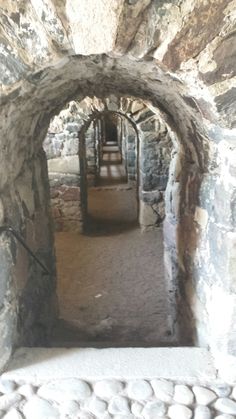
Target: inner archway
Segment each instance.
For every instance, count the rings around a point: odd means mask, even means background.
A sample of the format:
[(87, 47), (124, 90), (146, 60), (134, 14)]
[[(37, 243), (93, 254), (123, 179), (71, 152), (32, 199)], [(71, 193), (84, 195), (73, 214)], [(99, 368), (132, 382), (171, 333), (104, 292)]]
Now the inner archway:
[[(118, 99), (116, 110), (109, 110), (110, 102), (109, 98), (99, 104), (100, 108), (108, 107), (94, 113), (95, 100), (85, 99), (90, 104), (85, 121), (81, 126), (81, 104), (73, 102), (52, 121), (44, 147), (48, 157), (52, 202), (56, 225), (59, 232), (56, 236), (56, 246), (59, 282), (58, 291), (61, 319), (54, 333), (53, 345), (66, 346), (90, 345), (105, 346), (153, 346), (178, 344), (173, 326), (176, 316), (170, 287), (164, 272), (162, 223), (165, 216), (164, 196), (167, 183), (172, 144), (171, 133), (164, 122), (160, 123), (160, 114), (155, 114), (142, 101)], [(80, 231), (83, 235), (74, 234), (75, 223), (71, 217), (74, 206), (70, 201), (77, 184), (81, 185), (80, 202), (81, 214), (76, 213), (83, 225)], [(105, 130), (105, 122), (107, 117), (112, 118), (117, 134), (114, 142), (110, 131)], [(73, 173), (75, 158), (80, 160), (78, 173)], [(79, 148), (79, 155), (72, 156), (73, 143)], [(120, 164), (125, 175), (121, 177), (119, 173)], [(141, 210), (138, 223), (137, 210), (140, 205)], [(62, 168), (67, 167), (67, 173), (60, 173)], [(111, 151), (111, 162), (107, 156), (107, 151)], [(62, 183), (55, 188), (60, 177)], [(56, 217), (62, 212), (61, 221)], [(110, 175), (113, 168), (115, 176)], [(126, 112), (121, 108), (127, 106)], [(71, 185), (72, 177), (75, 183)]]
[[(110, 221), (110, 228), (114, 229), (136, 224), (138, 220), (138, 158), (139, 133), (134, 121), (117, 107), (117, 111), (108, 109), (109, 100), (107, 98), (104, 110), (90, 117), (91, 121), (88, 127), (89, 121), (80, 131), (79, 136), (84, 146), (85, 161), (81, 161), (81, 167), (85, 167), (86, 175), (81, 179), (82, 185), (82, 190), (81, 199), (84, 198), (85, 204), (83, 205), (86, 209), (83, 214), (84, 220), (84, 229), (94, 230), (96, 224), (98, 229), (102, 227), (104, 221), (107, 229)], [(80, 149), (84, 148), (81, 144)], [(84, 181), (86, 178), (86, 185)]]

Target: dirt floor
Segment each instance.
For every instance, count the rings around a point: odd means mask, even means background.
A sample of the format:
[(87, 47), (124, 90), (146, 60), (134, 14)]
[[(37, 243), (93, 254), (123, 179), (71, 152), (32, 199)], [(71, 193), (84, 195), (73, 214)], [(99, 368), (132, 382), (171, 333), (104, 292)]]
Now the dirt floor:
[(90, 227), (85, 236), (71, 233), (56, 233), (57, 268), (59, 277), (58, 292), (61, 319), (58, 323), (53, 336), (53, 346), (59, 346), (143, 346), (167, 344), (171, 339), (170, 314), (167, 299), (168, 292), (164, 279), (162, 233), (162, 229), (141, 233), (137, 221), (137, 202), (136, 191), (132, 189), (125, 183), (108, 187), (89, 188), (89, 202)]

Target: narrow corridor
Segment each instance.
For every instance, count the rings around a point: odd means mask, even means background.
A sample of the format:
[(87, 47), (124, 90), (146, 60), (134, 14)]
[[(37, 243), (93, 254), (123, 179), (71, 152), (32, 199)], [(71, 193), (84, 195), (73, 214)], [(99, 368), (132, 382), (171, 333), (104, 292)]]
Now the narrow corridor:
[(138, 210), (137, 203), (137, 191), (128, 184), (127, 181), (126, 169), (122, 161), (122, 157), (117, 143), (109, 141), (103, 147), (103, 154), (100, 169), (100, 173), (97, 182), (98, 187), (92, 187), (88, 189), (88, 214), (89, 220), (87, 232), (95, 234), (98, 232), (106, 234), (132, 228), (137, 225)]
[(103, 147), (103, 156), (100, 169), (100, 175), (98, 181), (98, 185), (101, 186), (126, 183), (127, 181), (127, 177), (125, 167), (122, 163), (122, 157), (118, 146), (116, 142), (108, 141)]
[(129, 186), (126, 179), (126, 174), (117, 145), (110, 143), (105, 145), (103, 158), (98, 186), (89, 188), (88, 195), (89, 228), (85, 236), (71, 233), (56, 233), (57, 266), (59, 279), (58, 292), (60, 307), (60, 320), (55, 331), (53, 341), (53, 346), (95, 346), (99, 347), (114, 346), (148, 346), (167, 345), (171, 340), (170, 316), (168, 302), (168, 297), (164, 277), (162, 233), (162, 229), (141, 233), (138, 223), (137, 191)]

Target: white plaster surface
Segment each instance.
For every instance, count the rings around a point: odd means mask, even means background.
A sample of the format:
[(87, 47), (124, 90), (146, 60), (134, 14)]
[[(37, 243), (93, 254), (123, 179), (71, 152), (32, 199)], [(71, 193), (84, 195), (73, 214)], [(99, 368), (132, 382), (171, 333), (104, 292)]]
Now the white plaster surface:
[(195, 382), (198, 380), (202, 382), (216, 380), (216, 373), (211, 356), (207, 350), (199, 348), (112, 348), (106, 349), (80, 348), (76, 349), (52, 348), (20, 348), (15, 353), (8, 366), (8, 370), (3, 374), (3, 378), (19, 381), (21, 378), (26, 382), (42, 383), (46, 380), (68, 378), (74, 377), (89, 380), (94, 380), (106, 378), (126, 379), (147, 378), (151, 379), (156, 377), (189, 382)]
[(220, 376), (222, 380), (228, 383), (235, 383), (236, 381), (236, 357), (218, 352), (214, 352), (215, 364), (218, 371), (218, 375)]

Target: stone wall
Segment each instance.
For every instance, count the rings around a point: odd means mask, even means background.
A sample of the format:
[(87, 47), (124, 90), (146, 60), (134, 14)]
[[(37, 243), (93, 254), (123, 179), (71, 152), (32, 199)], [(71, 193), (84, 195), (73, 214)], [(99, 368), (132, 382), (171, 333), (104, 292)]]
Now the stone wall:
[[(85, 139), (86, 177), (88, 187), (96, 185), (97, 178), (99, 174), (101, 154), (101, 145), (105, 138), (105, 121), (109, 114), (117, 124), (118, 136), (121, 146), (123, 160), (127, 170), (128, 182), (139, 191), (140, 223), (143, 230), (156, 227), (162, 224), (165, 217), (165, 191), (168, 180), (168, 172), (170, 164), (173, 132), (168, 129), (160, 114), (156, 114), (147, 107), (144, 103), (124, 98), (120, 100), (113, 96), (104, 102), (104, 108), (107, 107), (106, 113), (100, 114), (96, 106), (96, 98), (92, 99), (85, 110), (81, 113), (81, 104), (73, 102), (69, 104), (67, 110), (63, 110), (51, 123), (44, 145), (48, 160), (49, 174), (51, 189), (51, 202), (57, 231), (66, 231), (70, 230), (79, 232), (83, 230), (83, 219), (80, 201), (81, 197), (79, 186), (81, 178), (79, 166), (79, 133), (82, 128), (80, 137)], [(92, 114), (94, 107), (97, 109), (98, 115), (92, 119), (85, 131), (83, 131), (83, 126)], [(125, 116), (134, 113), (133, 126)], [(100, 122), (103, 117), (103, 129)]]
[[(192, 310), (189, 304), (181, 304), (187, 297), (180, 284), (186, 276), (186, 271), (181, 251), (183, 244), (186, 224), (181, 221), (181, 189), (186, 182), (188, 169), (184, 169), (186, 156), (179, 151), (177, 135), (167, 125), (158, 109), (149, 107), (146, 103), (129, 98), (118, 98), (113, 95), (102, 102), (95, 98), (87, 100), (87, 106), (81, 117), (81, 111), (74, 117), (78, 120), (79, 156), (83, 169), (80, 173), (80, 185), (83, 191), (78, 198), (84, 209), (80, 206), (80, 212), (76, 214), (77, 220), (80, 224), (80, 231), (86, 228), (87, 216), (87, 188), (89, 184), (96, 182), (96, 174), (99, 170), (98, 146), (104, 139), (105, 132), (97, 130), (98, 121), (108, 112), (122, 116), (122, 122), (118, 130), (124, 160), (126, 165), (129, 181), (132, 187), (136, 188), (139, 201), (139, 220), (142, 231), (160, 227), (165, 219), (164, 239), (166, 276), (167, 286), (170, 291), (167, 304), (171, 306), (173, 325), (173, 332), (177, 340), (186, 344), (193, 343), (195, 326), (192, 319)], [(75, 228), (70, 211), (74, 211), (69, 197), (74, 196), (75, 190), (70, 191), (67, 186), (64, 190), (61, 185), (53, 202), (54, 206), (59, 200), (58, 196), (68, 196), (67, 200), (62, 201), (64, 216), (64, 224), (59, 225), (60, 230), (66, 229), (67, 224), (74, 232)], [(195, 199), (198, 192), (198, 185), (191, 192), (189, 206), (194, 209), (196, 204)], [(190, 253), (188, 263), (194, 263), (194, 255)], [(194, 239), (196, 233), (192, 225), (189, 228)], [(181, 237), (181, 241), (173, 234), (174, 230), (178, 231)], [(66, 124), (63, 120), (65, 110), (59, 118), (66, 128)], [(76, 104), (78, 110), (81, 104)]]
[(194, 312), (194, 320), (197, 326), (199, 342), (205, 346), (210, 339), (212, 343), (212, 349), (216, 352), (224, 352), (236, 356), (235, 337), (236, 332), (235, 325), (236, 314), (235, 279), (235, 252), (236, 248), (235, 221), (236, 183), (235, 161), (236, 152), (234, 139), (229, 136), (228, 141), (224, 140), (219, 141), (218, 149), (212, 149), (213, 158), (209, 172), (203, 176), (201, 183), (199, 204), (196, 208), (194, 218), (198, 231), (198, 246), (195, 252), (195, 268), (197, 272), (195, 280), (188, 283), (187, 290)]
[(114, 96), (112, 106), (108, 101), (108, 108), (116, 110), (133, 119), (123, 119), (120, 129), (120, 134), (122, 138), (122, 153), (125, 160), (129, 182), (138, 190), (139, 202), (139, 219), (142, 230), (158, 227), (163, 221), (165, 217), (165, 190), (168, 182), (169, 168), (173, 144), (176, 140), (174, 132), (170, 130), (157, 109), (155, 114), (144, 102), (136, 100), (132, 98), (121, 98), (120, 102), (116, 103)]
[(134, 129), (124, 117), (122, 120), (122, 133), (121, 131), (122, 142), (123, 158), (125, 162), (128, 180), (130, 184), (137, 188), (138, 186), (138, 141), (137, 134)]
[(49, 194), (46, 157), (44, 151), (40, 149), (33, 159), (26, 161), (20, 174), (11, 186), (2, 192), (1, 199), (2, 210), (1, 217), (1, 224), (12, 226), (20, 235), (31, 250), (48, 269), (51, 272), (47, 275), (17, 240), (9, 233), (2, 234), (0, 238), (1, 242), (0, 252), (1, 266), (1, 298), (0, 319), (1, 340), (0, 363), (4, 362), (9, 355), (13, 346), (28, 346), (47, 345), (49, 338), (57, 313), (57, 302), (55, 294), (55, 261), (53, 247), (53, 239), (49, 206)]
[[(140, 125), (142, 130), (142, 134), (140, 137), (140, 148), (139, 152), (140, 158), (139, 160), (140, 164), (140, 222), (143, 228), (147, 228), (159, 226), (163, 223), (165, 216), (165, 191), (167, 186), (169, 175), (169, 169), (171, 158), (171, 153), (173, 144), (171, 138), (171, 134), (168, 130), (166, 124), (156, 116), (152, 114), (148, 116), (142, 113), (141, 119), (147, 117), (143, 122), (136, 121)], [(172, 137), (174, 137), (173, 132)]]
[(55, 229), (57, 231), (69, 231), (82, 232), (82, 218), (80, 186), (79, 142), (78, 133), (83, 120), (81, 116), (82, 111), (75, 102), (70, 102), (67, 108), (52, 120), (46, 137), (44, 141), (44, 149), (47, 155), (49, 175), (52, 216), (53, 216)]
[[(228, 137), (229, 131), (234, 138), (235, 114), (235, 1), (213, 0), (206, 2), (202, 0), (184, 0), (153, 2), (149, 0), (135, 1), (98, 0), (95, 10), (93, 1), (44, 2), (31, 1), (18, 3), (6, 1), (2, 6), (0, 18), (2, 27), (1, 64), (1, 97), (0, 120), (1, 138), (0, 161), (1, 168), (0, 189), (4, 212), (8, 215), (3, 221), (11, 222), (20, 229), (26, 217), (23, 213), (23, 206), (17, 204), (21, 185), (13, 186), (24, 172), (27, 163), (34, 160), (46, 134), (50, 118), (59, 112), (72, 98), (80, 101), (87, 96), (107, 97), (114, 94), (118, 97), (128, 96), (144, 101), (159, 109), (168, 125), (177, 135), (177, 152), (171, 165), (171, 179), (167, 187), (171, 212), (165, 220), (165, 239), (170, 249), (169, 272), (175, 282), (178, 305), (182, 320), (188, 319), (197, 344), (202, 344), (234, 354), (235, 348), (234, 314), (233, 303), (235, 299), (234, 278), (234, 238), (235, 230), (234, 203), (235, 185), (230, 151), (232, 144)], [(3, 290), (9, 286), (10, 295), (17, 295), (16, 281), (9, 281), (9, 276), (15, 256), (15, 247), (3, 242), (2, 259), (6, 266), (2, 281)], [(12, 324), (12, 335), (16, 335), (15, 321), (18, 317), (12, 298), (4, 315), (5, 324)], [(28, 181), (24, 183), (29, 202), (34, 200), (33, 184), (34, 172), (30, 167)], [(200, 314), (207, 311), (212, 333), (202, 329), (204, 322), (199, 323)], [(215, 317), (216, 304), (221, 306), (221, 319), (227, 319), (227, 333), (219, 317)], [(232, 216), (227, 218), (216, 206), (218, 198), (226, 212), (231, 208)], [(216, 277), (219, 288), (211, 286)], [(198, 225), (199, 216), (206, 229)], [(15, 341), (9, 336), (9, 347)], [(21, 255), (18, 263), (26, 263)], [(45, 225), (48, 219), (43, 211)], [(45, 227), (46, 235), (51, 231)], [(53, 269), (53, 258), (49, 263)], [(49, 251), (53, 253), (52, 242)]]

